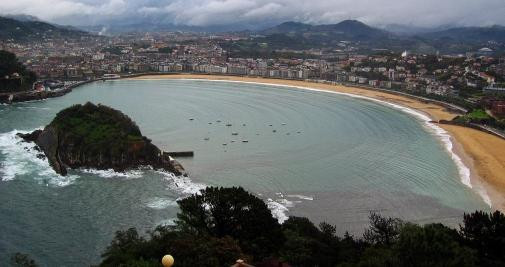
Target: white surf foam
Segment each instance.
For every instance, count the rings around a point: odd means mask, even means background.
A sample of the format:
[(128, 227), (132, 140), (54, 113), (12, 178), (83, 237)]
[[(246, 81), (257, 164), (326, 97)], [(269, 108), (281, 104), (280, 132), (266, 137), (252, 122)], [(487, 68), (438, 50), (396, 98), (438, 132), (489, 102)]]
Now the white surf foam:
[[(313, 88), (298, 86), (267, 83), (242, 81), (220, 80), (216, 80), (208, 79), (210, 80), (194, 79), (179, 79), (182, 80), (205, 81), (219, 82), (238, 83), (262, 85), (290, 88), (294, 88), (311, 91), (343, 95), (355, 98), (363, 99), (383, 104), (384, 105), (389, 106), (411, 115), (424, 122), (422, 125), (438, 138), (443, 144), (446, 150), (450, 155), (457, 167), (461, 182), (466, 186), (473, 189), (470, 176), (471, 174), (470, 169), (464, 164), (462, 160), (453, 149), (453, 144), (449, 133), (437, 125), (431, 122), (431, 120), (428, 116), (421, 112), (401, 105), (373, 98), (349, 93), (339, 92)], [(477, 192), (488, 206), (491, 207), (492, 205), (491, 199), (485, 189), (481, 188), (475, 192)]]
[(112, 169), (105, 170), (89, 169), (80, 169), (81, 172), (95, 175), (104, 178), (123, 178), (132, 179), (141, 178), (143, 174), (144, 173), (140, 170), (131, 170), (123, 172), (117, 172)]
[(184, 195), (198, 194), (201, 190), (206, 188), (207, 186), (203, 184), (194, 182), (188, 177), (180, 176), (176, 176), (175, 174), (167, 172), (161, 171), (155, 171), (158, 173), (164, 176), (165, 180), (166, 180), (170, 183), (168, 185), (171, 190), (178, 192)]
[(279, 198), (275, 199), (269, 198), (266, 201), (267, 207), (271, 210), (273, 217), (277, 219), (281, 224), (289, 218), (289, 209), (294, 207), (298, 204), (304, 201), (312, 201), (314, 197), (310, 197), (302, 195), (295, 195), (297, 194), (290, 195), (286, 195), (280, 192), (274, 194)]
[(146, 206), (152, 209), (160, 210), (163, 209), (167, 208), (171, 206), (177, 206), (177, 202), (174, 200), (169, 199), (165, 198), (156, 197), (151, 199), (146, 203)]
[(299, 195), (287, 195), (287, 197), (296, 198), (303, 200), (308, 200), (312, 201), (314, 198), (309, 196)]
[(289, 218), (287, 214), (289, 211), (289, 209), (285, 206), (280, 203), (277, 202), (270, 198), (268, 198), (266, 202), (268, 207), (271, 211), (274, 218), (275, 218), (280, 222), (278, 223), (282, 223), (285, 221)]
[(40, 159), (36, 156), (41, 153), (34, 149), (36, 145), (33, 143), (23, 142), (21, 138), (16, 135), (19, 133), (28, 133), (28, 131), (22, 131), (14, 130), (10, 132), (0, 134), (0, 154), (2, 154), (3, 160), (0, 164), (1, 181), (7, 181), (15, 179), (20, 176), (29, 175), (40, 182), (47, 185), (62, 186), (66, 186), (72, 184), (79, 176), (73, 175), (61, 176), (55, 172), (49, 164), (47, 158)]
[(176, 219), (175, 218), (171, 218), (169, 219), (163, 220), (161, 221), (157, 224), (155, 225), (168, 226), (174, 226), (177, 224), (175, 223)]

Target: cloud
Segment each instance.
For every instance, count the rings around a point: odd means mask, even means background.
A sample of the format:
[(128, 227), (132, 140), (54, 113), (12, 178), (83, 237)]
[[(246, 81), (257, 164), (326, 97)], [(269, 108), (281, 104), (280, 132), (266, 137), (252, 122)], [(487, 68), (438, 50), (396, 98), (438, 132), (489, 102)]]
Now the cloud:
[(281, 22), (291, 20), (312, 23), (334, 23), (346, 19), (358, 19), (373, 25), (396, 24), (404, 24), (420, 26), (436, 26), (445, 24), (464, 25), (485, 25), (500, 24), (505, 25), (505, 4), (504, 0), (359, 0), (202, 0), (44, 0), (12, 0), (3, 2), (0, 8), (0, 14), (28, 14), (53, 22), (77, 25), (94, 23), (125, 22), (160, 21), (178, 24), (197, 26), (228, 25), (232, 24), (243, 25), (250, 25)]

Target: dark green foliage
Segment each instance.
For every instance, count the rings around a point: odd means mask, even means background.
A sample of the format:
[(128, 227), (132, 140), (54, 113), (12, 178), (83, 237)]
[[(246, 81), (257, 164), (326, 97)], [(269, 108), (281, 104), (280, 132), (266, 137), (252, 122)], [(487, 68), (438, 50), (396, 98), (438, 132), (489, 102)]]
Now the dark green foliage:
[(247, 258), (247, 256), (243, 255), (239, 246), (236, 241), (229, 237), (218, 238), (207, 236), (196, 236), (176, 230), (174, 227), (164, 227), (160, 226), (150, 233), (150, 239), (147, 240), (139, 236), (135, 229), (131, 229), (117, 232), (116, 236), (103, 255), (104, 260), (102, 261), (101, 266), (160, 266), (160, 262), (162, 257), (167, 254), (171, 254), (176, 260), (177, 266), (226, 266), (231, 264), (240, 258)]
[(337, 263), (338, 257), (338, 248), (339, 240), (335, 235), (335, 227), (325, 223), (321, 224), (321, 230), (314, 226), (307, 218), (291, 217), (282, 225), (283, 232), (285, 236), (286, 240), (280, 251), (281, 257), (294, 266), (333, 266)]
[(170, 254), (174, 256), (176, 266), (230, 266), (237, 259), (245, 259), (247, 263), (258, 264), (264, 257), (275, 257), (294, 266), (365, 266), (411, 267), (438, 266), (505, 266), (505, 216), (499, 212), (491, 213), (477, 212), (464, 216), (464, 224), (459, 231), (440, 224), (429, 224), (422, 226), (395, 219), (382, 217), (374, 212), (370, 216), (370, 227), (365, 233), (363, 239), (356, 239), (347, 233), (342, 237), (336, 236), (336, 227), (323, 222), (317, 227), (306, 218), (291, 217), (280, 226), (274, 220), (262, 201), (241, 188), (208, 188), (199, 195), (193, 195), (179, 202), (181, 209), (176, 226), (168, 227), (159, 226), (146, 238), (140, 237), (134, 229), (118, 233), (103, 255), (102, 266), (160, 266), (160, 261), (163, 255)]
[(402, 227), (403, 222), (401, 220), (392, 218), (386, 218), (379, 215), (375, 213), (371, 213), (369, 217), (371, 224), (369, 229), (365, 231), (364, 236), (365, 241), (371, 244), (376, 245), (380, 245), (389, 246), (396, 241)]
[[(0, 92), (13, 92), (32, 89), (32, 85), (37, 79), (36, 75), (32, 72), (27, 70), (23, 64), (19, 62), (15, 54), (8, 52), (9, 51), (0, 50)], [(21, 76), (18, 78), (14, 78), (13, 75), (15, 72)]]
[(59, 112), (50, 125), (54, 126), (68, 138), (74, 140), (76, 146), (85, 148), (88, 153), (119, 154), (126, 151), (128, 142), (144, 140), (137, 125), (127, 116), (117, 110), (101, 105), (95, 105), (89, 102), (83, 105), (75, 105)]
[(477, 211), (473, 213), (464, 215), (464, 223), (461, 227), (461, 235), (469, 246), (477, 250), (481, 267), (482, 266), (505, 266), (505, 215), (498, 211), (490, 214), (481, 211)]
[(401, 230), (398, 240), (392, 248), (401, 266), (468, 266), (476, 266), (476, 258), (475, 251), (461, 244), (461, 239), (456, 230), (447, 227), (441, 224), (429, 224), (424, 226), (420, 226), (412, 224), (406, 224)]
[(37, 267), (37, 265), (34, 260), (29, 257), (28, 255), (20, 253), (15, 253), (11, 258), (11, 266), (16, 267)]
[(262, 200), (247, 192), (242, 188), (225, 188), (209, 187), (204, 190), (198, 195), (194, 195), (182, 200), (178, 201), (181, 211), (178, 215), (178, 223), (185, 231), (195, 233), (195, 235), (208, 235), (220, 238), (226, 236), (230, 236), (238, 241), (244, 252), (252, 254), (261, 259), (270, 255), (283, 243), (283, 238), (280, 226), (277, 221), (272, 216), (270, 211), (267, 206)]
[(171, 47), (162, 47), (164, 48), (159, 48), (158, 51), (160, 53), (171, 54), (173, 50)]

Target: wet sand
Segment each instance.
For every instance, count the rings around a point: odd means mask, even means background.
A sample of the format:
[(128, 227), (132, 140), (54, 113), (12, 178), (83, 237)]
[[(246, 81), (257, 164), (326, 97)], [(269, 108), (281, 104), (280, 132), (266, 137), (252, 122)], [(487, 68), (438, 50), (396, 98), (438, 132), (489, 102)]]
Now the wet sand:
[[(440, 124), (439, 126), (444, 129), (451, 135), (454, 146), (454, 152), (461, 157), (466, 166), (470, 168), (471, 176), (471, 182), (474, 190), (479, 191), (484, 191), (489, 197), (492, 203), (492, 208), (505, 212), (505, 140), (492, 135), (469, 128), (457, 126)], [(171, 74), (167, 75), (146, 75), (130, 79), (196, 79), (219, 80), (237, 81), (305, 87), (317, 89), (351, 94), (368, 97), (401, 105), (421, 112), (427, 115), (435, 121), (442, 120), (452, 120), (457, 114), (440, 105), (432, 103), (425, 103), (418, 99), (400, 95), (391, 94), (386, 92), (370, 90), (339, 85), (333, 85), (302, 81), (261, 78), (230, 76), (186, 74)]]

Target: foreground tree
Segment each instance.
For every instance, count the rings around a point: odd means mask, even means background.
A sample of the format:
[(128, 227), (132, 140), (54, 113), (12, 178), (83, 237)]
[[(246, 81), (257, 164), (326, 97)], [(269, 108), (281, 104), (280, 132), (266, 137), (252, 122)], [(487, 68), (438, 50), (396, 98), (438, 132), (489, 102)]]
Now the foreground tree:
[(393, 248), (394, 254), (399, 262), (399, 266), (410, 266), (414, 267), (431, 266), (462, 266), (476, 266), (477, 260), (475, 251), (463, 245), (460, 237), (457, 231), (441, 224), (430, 224), (423, 226), (412, 224), (406, 224), (401, 230), (397, 241)]
[(279, 224), (273, 216), (265, 203), (260, 199), (239, 187), (227, 188), (208, 187), (199, 194), (193, 195), (178, 202), (181, 211), (178, 215), (178, 226), (185, 232), (192, 233), (198, 236), (205, 235), (220, 238), (227, 236), (231, 237), (238, 241), (244, 252), (255, 256), (256, 258), (261, 259), (272, 255), (283, 244), (283, 235)]
[(396, 241), (403, 223), (401, 220), (394, 218), (389, 218), (383, 217), (376, 213), (371, 213), (369, 217), (370, 223), (370, 227), (365, 232), (363, 237), (365, 241), (371, 244), (376, 245), (380, 245), (389, 246)]
[(478, 251), (479, 257), (479, 265), (484, 266), (505, 266), (505, 215), (498, 211), (492, 213), (488, 213), (480, 211), (477, 211), (471, 214), (464, 214), (464, 223), (460, 228), (460, 235), (464, 238), (468, 245)]
[(206, 266), (212, 267), (229, 266), (235, 262), (238, 258), (247, 259), (251, 258), (243, 254), (237, 242), (230, 237), (217, 238), (206, 235), (196, 236), (178, 231), (176, 228), (159, 226), (153, 232), (149, 233), (150, 239), (145, 239), (140, 237), (135, 229), (131, 229), (117, 232), (116, 236), (103, 255), (103, 260), (100, 266), (108, 266), (112, 267), (121, 266), (160, 266), (160, 261), (163, 256), (170, 253), (176, 259), (177, 265), (181, 267)]

